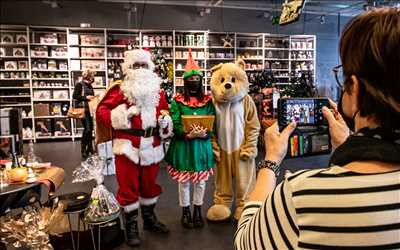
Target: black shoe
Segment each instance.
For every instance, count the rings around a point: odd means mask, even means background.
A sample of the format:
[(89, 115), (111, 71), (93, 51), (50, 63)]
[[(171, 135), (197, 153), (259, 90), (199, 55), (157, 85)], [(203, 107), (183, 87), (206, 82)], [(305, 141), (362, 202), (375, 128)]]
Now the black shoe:
[(135, 210), (129, 213), (125, 213), (125, 219), (126, 237), (127, 237), (126, 241), (127, 245), (132, 246), (137, 246), (141, 244), (141, 240), (139, 236), (138, 224), (137, 220), (138, 214), (138, 210)]
[(86, 148), (86, 144), (81, 142), (81, 156), (84, 161), (88, 156), (88, 154)]
[(169, 233), (169, 231), (167, 227), (159, 221), (158, 220), (154, 212), (155, 204), (147, 206), (143, 205), (141, 206), (141, 210), (143, 221), (143, 226), (144, 230), (145, 230), (158, 233), (165, 233), (163, 234)]
[(204, 225), (204, 221), (202, 217), (201, 208), (201, 206), (194, 205), (193, 220), (193, 226), (196, 228), (202, 228)]
[(182, 215), (181, 222), (183, 226), (183, 227), (188, 228), (193, 228), (193, 223), (190, 208), (189, 206), (185, 207), (182, 207)]

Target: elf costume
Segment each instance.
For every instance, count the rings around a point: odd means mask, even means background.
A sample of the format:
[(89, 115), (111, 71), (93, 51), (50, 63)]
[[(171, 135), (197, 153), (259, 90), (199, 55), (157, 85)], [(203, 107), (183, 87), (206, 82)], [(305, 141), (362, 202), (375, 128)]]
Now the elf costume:
[[(207, 131), (203, 128), (199, 130), (194, 129), (188, 134), (184, 132), (181, 115), (215, 115), (215, 110), (212, 101), (211, 96), (204, 94), (202, 82), (202, 74), (192, 57), (191, 51), (189, 49), (189, 56), (183, 77), (184, 81), (184, 94), (178, 94), (172, 102), (170, 110), (174, 129), (174, 135), (168, 152), (166, 156), (166, 160), (169, 164), (168, 171), (171, 177), (179, 183), (179, 202), (181, 207), (183, 207), (182, 222), (183, 226), (187, 228), (196, 227), (202, 227), (204, 224), (201, 213), (206, 183), (209, 177), (213, 172), (214, 161), (212, 148), (211, 137), (214, 131)], [(193, 218), (190, 211), (190, 182), (192, 182), (194, 187), (193, 197), (194, 209)]]

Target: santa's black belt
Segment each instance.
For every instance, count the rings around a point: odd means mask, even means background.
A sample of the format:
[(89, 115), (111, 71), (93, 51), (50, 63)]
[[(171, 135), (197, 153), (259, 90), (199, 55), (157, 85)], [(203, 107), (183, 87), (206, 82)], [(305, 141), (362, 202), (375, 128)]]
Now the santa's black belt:
[(128, 129), (120, 130), (121, 132), (126, 133), (133, 136), (149, 138), (148, 137), (154, 136), (155, 132), (156, 132), (156, 128), (155, 127), (151, 127), (144, 130), (142, 129)]

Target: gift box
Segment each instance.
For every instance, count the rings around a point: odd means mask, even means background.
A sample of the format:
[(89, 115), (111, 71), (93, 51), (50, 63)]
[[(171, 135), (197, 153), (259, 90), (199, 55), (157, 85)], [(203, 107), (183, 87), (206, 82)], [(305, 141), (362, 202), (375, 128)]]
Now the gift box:
[(190, 130), (191, 132), (193, 126), (199, 126), (203, 127), (207, 129), (207, 131), (212, 131), (213, 129), (214, 122), (215, 118), (215, 116), (209, 115), (182, 115), (182, 120), (183, 128), (185, 133), (190, 133)]
[(31, 49), (31, 56), (34, 57), (48, 57), (48, 47), (46, 46), (37, 46)]
[(17, 65), (17, 61), (5, 61), (4, 64), (5, 69), (8, 70), (16, 70), (18, 69)]
[(81, 61), (81, 66), (82, 70), (90, 69), (95, 70), (104, 70), (105, 68), (105, 63), (104, 61), (88, 60), (83, 60), (85, 61)]
[(48, 64), (47, 68), (50, 70), (57, 70), (57, 64), (55, 60), (49, 60), (47, 64)]
[(80, 39), (81, 45), (103, 45), (105, 44), (104, 40), (104, 36), (102, 35), (80, 35)]
[(105, 50), (101, 48), (82, 48), (81, 51), (81, 56), (84, 57), (88, 57), (95, 58), (104, 57), (105, 53)]
[(81, 65), (80, 60), (71, 60), (71, 70), (79, 70), (81, 69)]
[(49, 108), (49, 104), (34, 104), (33, 106), (34, 116), (48, 116), (50, 115)]
[(23, 48), (13, 48), (13, 56), (18, 57), (22, 57), (26, 55), (25, 53), (25, 49)]
[(63, 119), (59, 118), (61, 119), (55, 119), (54, 122), (54, 135), (57, 136), (70, 136), (71, 134), (71, 124), (69, 120), (70, 119)]
[(35, 90), (34, 92), (33, 90), (33, 95), (35, 99), (44, 99), (46, 100), (51, 99), (51, 90)]
[(60, 61), (58, 67), (60, 70), (68, 70), (68, 63), (65, 61)]
[(69, 90), (53, 90), (53, 99), (67, 99), (69, 98), (68, 91)]
[(57, 33), (47, 33), (40, 36), (40, 43), (43, 44), (58, 44)]
[[(54, 57), (67, 57), (68, 55), (67, 48), (65, 47), (55, 47), (57, 48), (52, 47), (51, 52), (51, 56)], [(70, 48), (73, 49), (79, 49), (77, 48)], [(78, 54), (79, 56), (79, 51)]]
[(17, 34), (16, 37), (16, 43), (21, 44), (26, 44), (28, 41), (27, 36), (24, 34)]
[(51, 136), (52, 134), (52, 132), (51, 119), (37, 119), (35, 125), (36, 137), (44, 137)]
[(61, 103), (53, 103), (51, 106), (50, 110), (50, 114), (56, 116), (60, 116), (62, 115), (62, 111), (61, 113), (62, 106)]
[(28, 61), (18, 61), (18, 69), (21, 70), (28, 69)]
[(12, 34), (2, 34), (0, 39), (1, 41), (1, 43), (12, 43), (14, 42), (14, 38)]
[(79, 35), (77, 34), (69, 34), (68, 39), (70, 44), (73, 45), (78, 45), (79, 43)]

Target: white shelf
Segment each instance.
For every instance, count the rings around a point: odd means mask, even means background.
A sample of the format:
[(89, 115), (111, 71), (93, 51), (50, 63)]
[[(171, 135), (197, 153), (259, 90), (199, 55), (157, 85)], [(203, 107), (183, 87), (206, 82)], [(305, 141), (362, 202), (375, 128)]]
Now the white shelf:
[(9, 81), (28, 81), (31, 79), (27, 78), (4, 78), (0, 79), (0, 80)]
[(213, 60), (216, 61), (220, 60), (223, 61), (228, 60), (233, 61), (236, 59), (232, 58), (209, 58), (206, 60), (211, 60), (209, 61)]
[(7, 95), (5, 96), (0, 96), (0, 98), (30, 98), (30, 95)]
[(68, 60), (68, 57), (52, 57), (46, 56), (48, 57), (42, 56), (44, 57), (38, 56), (31, 56), (31, 59), (48, 59), (63, 60)]
[(114, 48), (126, 48), (129, 46), (127, 45), (108, 45), (105, 47)]
[(30, 89), (30, 87), (26, 87), (20, 86), (22, 87), (8, 86), (10, 87), (5, 86), (4, 87), (0, 87), (0, 89)]
[(32, 81), (36, 80), (40, 80), (38, 81), (43, 80), (55, 80), (59, 81), (60, 80), (64, 80), (69, 81), (69, 78), (32, 78)]
[(175, 48), (182, 49), (190, 49), (188, 48), (195, 49), (204, 49), (207, 47), (203, 46), (175, 46)]
[(266, 61), (289, 61), (289, 59), (281, 58), (265, 58)]
[(290, 59), (293, 61), (314, 61), (314, 59)]
[(124, 60), (124, 57), (107, 57), (107, 60)]
[(105, 57), (73, 57), (75, 58), (71, 58), (71, 60), (105, 60)]
[(147, 48), (156, 49), (160, 48), (160, 49), (164, 48), (168, 48), (173, 49), (173, 46), (146, 46), (142, 45), (142, 47)]
[(0, 43), (0, 47), (3, 46), (26, 46), (29, 44), (27, 43)]
[(26, 59), (29, 57), (27, 56), (1, 56), (0, 58), (13, 59)]
[(314, 49), (307, 49), (309, 48), (305, 49), (296, 49), (292, 48), (289, 50), (294, 51), (314, 51)]
[(237, 50), (261, 50), (264, 48), (260, 47), (237, 47)]
[(68, 72), (68, 70), (62, 70), (58, 69), (54, 70), (48, 69), (32, 69), (32, 72)]
[(77, 47), (92, 48), (103, 48), (107, 46), (105, 45), (83, 45), (77, 44), (79, 45), (73, 44), (73, 45), (71, 44), (68, 46), (73, 47)]
[(211, 49), (230, 49), (228, 50), (232, 49), (235, 49), (235, 47), (231, 47), (217, 46), (209, 46), (206, 48)]
[[(91, 71), (96, 72), (105, 72), (105, 70), (97, 70), (91, 69)], [(79, 70), (71, 70), (71, 72), (81, 72), (85, 70), (83, 69)]]
[(36, 89), (69, 89), (69, 86), (64, 87), (56, 86), (47, 86), (49, 87), (45, 86), (38, 86), (36, 87), (34, 86), (31, 88)]
[(20, 107), (27, 106), (31, 106), (31, 104), (29, 103), (20, 103), (16, 104), (0, 104), (0, 107)]
[(264, 59), (260, 58), (239, 58), (245, 61), (261, 61)]
[(34, 102), (66, 102), (68, 101), (69, 103), (70, 99), (33, 99)]
[(49, 119), (54, 118), (68, 118), (67, 116), (59, 115), (52, 115), (48, 116), (35, 116), (34, 119), (44, 119), (51, 118)]
[(30, 45), (35, 46), (52, 46), (63, 47), (67, 47), (67, 44), (50, 44), (34, 43), (30, 43)]
[(263, 49), (268, 50), (279, 50), (277, 51), (282, 50), (282, 51), (291, 50), (288, 48), (282, 48), (270, 47), (266, 47)]
[(0, 69), (0, 72), (26, 72), (30, 71), (28, 69), (24, 70), (26, 69), (22, 70), (18, 70), (20, 69), (14, 70)]

